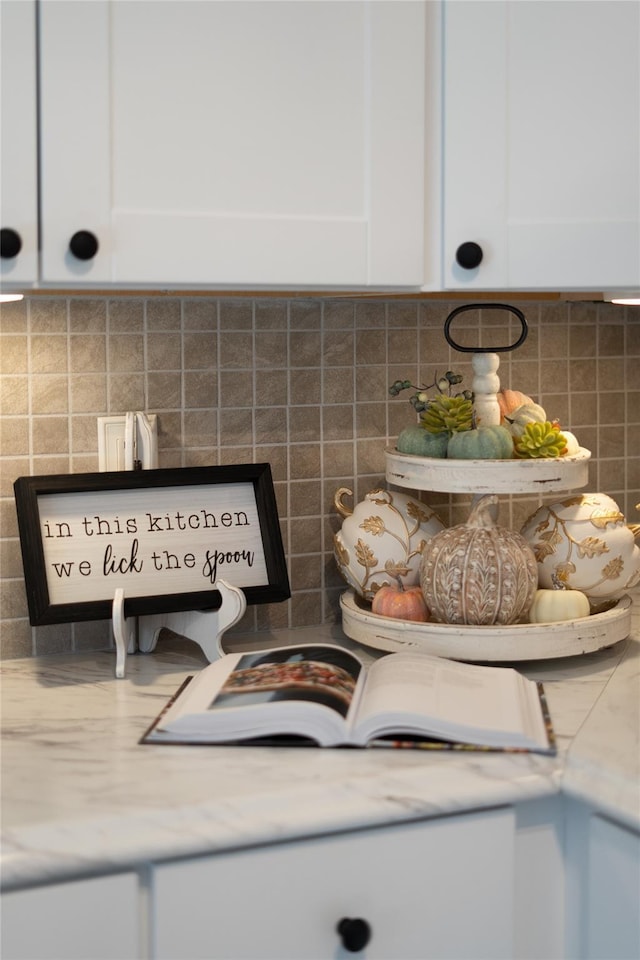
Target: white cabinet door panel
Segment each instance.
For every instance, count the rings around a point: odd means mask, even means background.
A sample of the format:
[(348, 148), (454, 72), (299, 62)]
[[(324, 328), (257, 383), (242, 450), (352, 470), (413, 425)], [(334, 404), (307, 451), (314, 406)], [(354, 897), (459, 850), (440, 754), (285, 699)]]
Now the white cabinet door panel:
[(6, 893), (2, 897), (2, 918), (1, 953), (3, 960), (133, 960), (140, 955), (138, 924), (138, 882), (134, 873), (75, 881), (38, 888)]
[[(456, 0), (445, 4), (444, 282), (447, 287), (535, 289), (557, 287), (592, 289), (640, 285), (640, 4), (634, 0), (572, 0), (500, 2)], [(456, 248), (465, 241), (477, 241), (485, 252), (481, 266), (465, 271), (455, 263)]]
[(36, 63), (36, 0), (3, 0), (0, 4), (0, 118), (1, 122), (0, 191), (0, 227), (15, 231), (20, 238), (21, 247), (17, 255), (0, 259), (0, 277), (4, 286), (35, 284), (38, 274), (38, 201), (37, 154)]
[[(424, 166), (425, 4), (417, 2), (211, 2), (207, 0), (135, 0), (81, 4), (64, 0), (43, 5), (41, 29), (43, 272), (44, 281), (110, 282), (122, 284), (279, 285), (421, 285), (424, 274)], [(97, 235), (101, 249), (91, 262), (76, 262), (67, 252), (70, 235), (81, 228)]]
[(449, 958), (513, 958), (513, 891), (514, 817), (511, 810), (499, 810), (325, 838), (160, 865), (154, 871), (155, 957), (159, 960), (194, 958), (248, 960), (314, 960), (349, 957), (335, 932), (338, 921), (345, 917), (365, 919), (371, 926), (372, 938), (361, 955), (370, 960)]
[(589, 837), (589, 885), (586, 917), (588, 945), (587, 955), (590, 960), (632, 960), (640, 956), (640, 834), (627, 829), (596, 815), (591, 817)]

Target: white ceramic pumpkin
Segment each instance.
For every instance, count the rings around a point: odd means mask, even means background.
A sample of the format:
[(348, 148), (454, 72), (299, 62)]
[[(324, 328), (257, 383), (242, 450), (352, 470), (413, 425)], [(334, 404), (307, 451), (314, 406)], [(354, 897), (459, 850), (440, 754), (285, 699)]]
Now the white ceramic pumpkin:
[(540, 587), (552, 588), (558, 584), (584, 593), (592, 600), (604, 601), (618, 598), (640, 581), (640, 548), (636, 545), (633, 531), (628, 525), (616, 502), (609, 496), (599, 493), (581, 493), (541, 507), (527, 520), (521, 529), (522, 534), (531, 546), (536, 557)]
[(519, 533), (497, 525), (491, 513), (498, 503), (497, 495), (488, 495), (480, 498), (472, 508), (467, 522), (444, 530), (433, 537), (424, 548), (420, 574), (423, 593), (433, 621), (446, 623), (479, 625), (510, 624), (526, 618), (537, 587), (537, 569), (533, 551)]
[(382, 489), (371, 490), (352, 512), (343, 502), (344, 497), (352, 496), (352, 491), (344, 487), (337, 490), (333, 501), (337, 510), (344, 518), (341, 529), (334, 535), (334, 555), (339, 571), (348, 584), (362, 597), (371, 601), (381, 586), (401, 584), (405, 589), (418, 584), (421, 555), (425, 543), (435, 534), (444, 529), (444, 524), (435, 512), (418, 500), (406, 494)]

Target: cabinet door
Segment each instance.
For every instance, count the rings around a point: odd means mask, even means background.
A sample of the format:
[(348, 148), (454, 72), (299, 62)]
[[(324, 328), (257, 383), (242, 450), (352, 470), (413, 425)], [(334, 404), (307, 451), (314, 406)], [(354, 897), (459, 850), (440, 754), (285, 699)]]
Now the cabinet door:
[(589, 876), (586, 918), (587, 928), (587, 957), (596, 960), (631, 960), (640, 956), (640, 834), (627, 829), (596, 815), (591, 817), (589, 833)]
[(36, 0), (1, 0), (0, 7), (0, 225), (3, 230), (11, 230), (19, 240), (15, 241), (17, 253), (0, 257), (0, 278), (5, 289), (15, 284), (22, 286), (36, 283), (38, 268), (37, 199), (36, 53)]
[(3, 960), (132, 960), (140, 955), (138, 927), (138, 892), (137, 879), (134, 873), (72, 882), (2, 894), (2, 918), (1, 953)]
[[(455, 0), (444, 4), (444, 285), (448, 288), (495, 289), (578, 288), (595, 290), (640, 285), (640, 4), (635, 0), (572, 0), (500, 2)], [(459, 245), (471, 241), (480, 245), (484, 256), (479, 266), (463, 270), (455, 260)]]
[[(421, 285), (424, 273), (424, 133), (426, 5), (420, 2), (307, 2), (211, 0), (130, 0), (123, 2), (61, 0), (41, 5), (41, 119), (43, 252), (42, 269), (44, 282), (222, 286)], [(100, 247), (92, 259), (80, 260), (69, 253), (69, 241), (78, 230), (94, 233)]]
[(371, 927), (371, 940), (359, 956), (374, 958), (439, 958), (512, 958), (514, 817), (509, 810), (501, 810), (293, 843), (157, 866), (154, 879), (155, 955), (159, 959), (229, 958), (251, 960), (316, 960), (354, 956), (342, 947), (335, 927), (342, 918), (363, 918)]

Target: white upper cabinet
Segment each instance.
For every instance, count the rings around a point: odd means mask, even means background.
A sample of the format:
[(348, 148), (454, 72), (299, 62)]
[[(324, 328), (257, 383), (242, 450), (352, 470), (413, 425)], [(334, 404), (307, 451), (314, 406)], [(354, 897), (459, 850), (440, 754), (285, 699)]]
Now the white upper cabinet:
[[(535, 0), (446, 0), (444, 7), (444, 197), (443, 287), (463, 289), (600, 289), (640, 285), (640, 4), (635, 0), (557, 0), (548, 3)], [(481, 263), (473, 267), (475, 248), (465, 248), (470, 266), (463, 269), (456, 260), (460, 245), (474, 243), (482, 249)]]
[(424, 137), (426, 5), (420, 2), (368, 2), (192, 0), (129, 0), (125, 2), (44, 0), (40, 9), (42, 284), (258, 287), (419, 287), (424, 281)]
[(34, 284), (38, 275), (38, 231), (37, 227), (38, 193), (37, 170), (36, 45), (36, 0), (3, 0), (0, 4), (0, 113), (2, 128), (0, 140), (0, 171), (1, 237), (0, 278), (4, 284)]

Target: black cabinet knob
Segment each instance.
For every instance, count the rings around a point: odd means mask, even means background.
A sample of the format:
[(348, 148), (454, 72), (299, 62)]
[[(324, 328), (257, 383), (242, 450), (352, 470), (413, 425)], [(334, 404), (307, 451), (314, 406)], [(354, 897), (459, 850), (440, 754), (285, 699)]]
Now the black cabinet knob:
[(2, 228), (0, 231), (0, 257), (3, 259), (10, 259), (16, 257), (22, 248), (22, 241), (20, 235), (14, 230), (10, 228)]
[(99, 246), (98, 241), (95, 235), (88, 231), (82, 230), (74, 233), (69, 243), (69, 248), (71, 252), (77, 259), (85, 261), (91, 259), (96, 255)]
[(480, 245), (472, 241), (461, 244), (456, 251), (456, 261), (463, 269), (472, 269), (479, 266), (483, 258), (483, 251)]
[(350, 952), (357, 952), (363, 949), (369, 943), (371, 936), (371, 928), (365, 920), (358, 918), (342, 918), (337, 925), (337, 931), (339, 934), (344, 948)]

